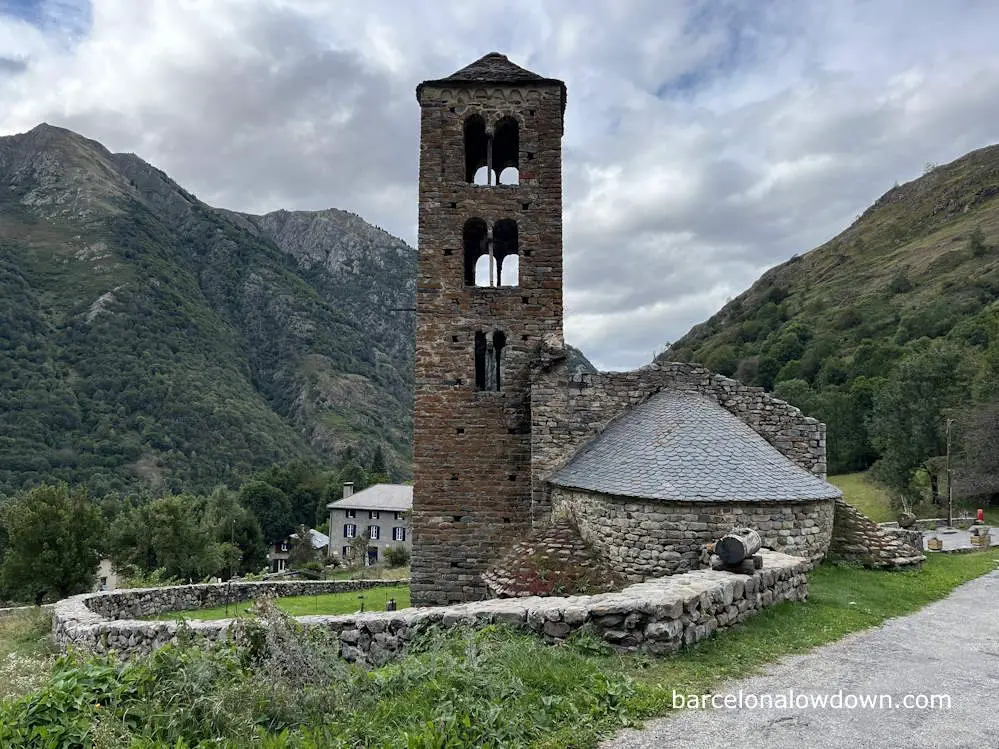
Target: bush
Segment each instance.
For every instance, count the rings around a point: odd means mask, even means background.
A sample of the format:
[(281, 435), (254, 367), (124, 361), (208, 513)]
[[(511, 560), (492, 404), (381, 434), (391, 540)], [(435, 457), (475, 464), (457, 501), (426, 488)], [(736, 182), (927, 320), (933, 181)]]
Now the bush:
[(529, 746), (558, 734), (590, 746), (599, 732), (632, 723), (633, 714), (626, 704), (637, 692), (629, 676), (601, 670), (607, 647), (591, 638), (577, 637), (562, 647), (550, 647), (535, 637), (499, 627), (427, 635), (411, 642), (408, 656), (373, 670), (349, 665), (339, 657), (337, 636), (321, 627), (304, 631), (298, 623), (265, 604), (262, 622), (239, 622), (242, 649), (228, 643), (210, 647), (181, 640), (124, 665), (101, 659), (62, 658), (51, 680), (42, 690), (12, 702), (0, 703), (0, 746), (77, 748), (142, 746), (171, 747), (309, 747), (334, 746), (483, 747)]
[(401, 546), (389, 547), (385, 549), (385, 558), (388, 566), (394, 568), (406, 566), (410, 563), (411, 555), (410, 551), (406, 548)]

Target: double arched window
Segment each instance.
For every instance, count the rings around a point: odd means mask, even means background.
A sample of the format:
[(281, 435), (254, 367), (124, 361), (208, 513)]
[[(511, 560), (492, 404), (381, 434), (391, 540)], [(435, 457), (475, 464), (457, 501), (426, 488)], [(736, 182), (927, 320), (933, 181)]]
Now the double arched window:
[(491, 230), (482, 218), (471, 218), (466, 221), (463, 230), (464, 268), (464, 284), (470, 286), (497, 287), (501, 286), (514, 287), (519, 285), (519, 249), (518, 226), (514, 219), (503, 219), (496, 222)]
[(465, 182), (481, 185), (519, 185), (519, 124), (515, 117), (506, 116), (497, 121), (494, 128), (488, 127), (482, 115), (474, 114), (465, 120), (464, 131), (465, 159)]

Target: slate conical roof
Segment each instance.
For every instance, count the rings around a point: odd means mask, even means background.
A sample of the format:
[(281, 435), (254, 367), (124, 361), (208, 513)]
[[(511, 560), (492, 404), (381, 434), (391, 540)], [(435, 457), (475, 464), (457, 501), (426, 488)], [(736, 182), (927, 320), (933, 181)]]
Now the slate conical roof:
[(719, 502), (746, 501), (779, 502), (826, 499), (842, 496), (837, 488), (790, 461), (750, 427), (713, 400), (701, 395), (663, 390), (610, 423), (602, 433), (585, 446), (551, 480), (553, 484), (619, 496), (659, 500)]
[(515, 85), (525, 83), (540, 83), (555, 84), (561, 87), (562, 92), (563, 108), (565, 99), (565, 84), (561, 80), (547, 78), (519, 66), (512, 62), (503, 54), (496, 52), (491, 52), (445, 78), (424, 81), (418, 85), (416, 91), (418, 100), (423, 88), (429, 86), (445, 86), (482, 84), (486, 83)]

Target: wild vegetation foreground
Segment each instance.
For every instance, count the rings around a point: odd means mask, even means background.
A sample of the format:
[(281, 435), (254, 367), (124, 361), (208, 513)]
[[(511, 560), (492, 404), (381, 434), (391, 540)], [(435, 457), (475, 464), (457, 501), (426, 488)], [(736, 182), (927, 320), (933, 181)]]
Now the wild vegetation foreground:
[[(426, 639), (401, 660), (371, 671), (348, 665), (335, 656), (336, 642), (318, 634), (305, 634), (276, 610), (267, 613), (268, 627), (245, 621), (253, 646), (205, 651), (185, 642), (124, 665), (76, 656), (60, 658), (41, 687), (19, 698), (0, 702), (0, 746), (17, 747), (302, 747), (388, 746), (393, 747), (586, 747), (620, 727), (670, 711), (672, 690), (698, 694), (727, 679), (742, 676), (777, 658), (823, 644), (946, 596), (957, 585), (996, 568), (999, 552), (931, 557), (921, 570), (889, 573), (825, 564), (812, 574), (808, 603), (788, 603), (769, 609), (739, 628), (672, 658), (615, 654), (598, 640), (583, 636), (563, 646), (548, 646), (533, 637), (500, 627)], [(44, 647), (36, 643), (32, 656), (41, 672), (46, 668)], [(12, 649), (6, 628), (0, 648)]]

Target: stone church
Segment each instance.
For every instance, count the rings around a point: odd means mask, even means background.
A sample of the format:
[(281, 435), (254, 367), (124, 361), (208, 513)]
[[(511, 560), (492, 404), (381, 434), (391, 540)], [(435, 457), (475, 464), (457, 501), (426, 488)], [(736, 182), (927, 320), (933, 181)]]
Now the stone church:
[[(877, 565), (918, 561), (921, 555), (867, 521), (836, 510), (844, 505), (839, 490), (825, 481), (825, 426), (764, 392), (690, 364), (654, 364), (632, 372), (572, 374), (566, 366), (563, 325), (561, 141), (566, 100), (566, 84), (521, 68), (494, 52), (443, 79), (423, 81), (415, 91), (420, 106), (419, 255), (415, 373), (413, 538), (411, 595), (414, 605), (446, 604), (498, 595), (537, 594), (539, 582), (552, 583), (545, 592), (577, 592), (578, 568), (602, 571), (603, 585), (697, 569), (705, 545), (738, 525), (758, 529), (766, 546), (819, 561), (838, 537), (860, 559)], [(838, 529), (833, 518), (851, 518), (850, 527)], [(519, 580), (530, 565), (534, 580)], [(538, 570), (542, 557), (554, 564)]]

